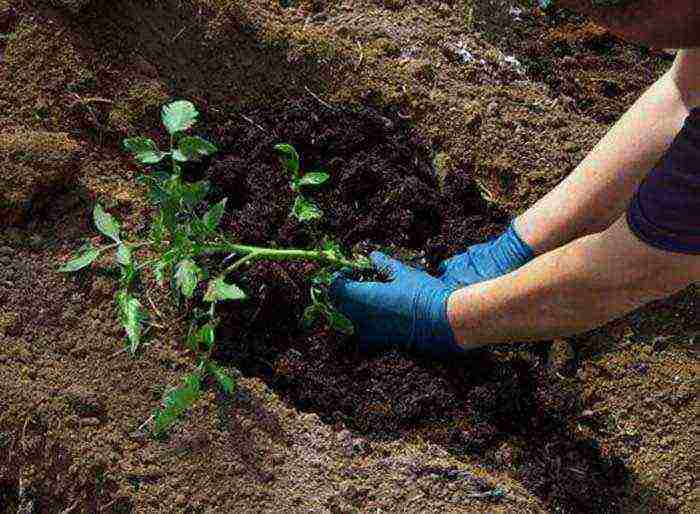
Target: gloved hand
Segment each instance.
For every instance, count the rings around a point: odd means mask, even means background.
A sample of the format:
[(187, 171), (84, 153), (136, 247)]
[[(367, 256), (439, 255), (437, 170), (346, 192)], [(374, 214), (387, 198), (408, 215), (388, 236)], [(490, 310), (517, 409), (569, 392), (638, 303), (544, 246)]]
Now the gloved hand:
[(456, 288), (445, 285), (442, 281), (423, 272), (410, 267), (379, 252), (373, 252), (370, 257), (375, 267), (387, 273), (389, 282), (355, 282), (340, 274), (336, 275), (329, 292), (330, 296), (336, 307), (353, 322), (359, 337), (361, 350), (373, 352), (386, 350), (394, 347), (431, 358), (446, 358), (462, 354), (464, 350), (456, 344), (452, 330), (447, 318), (447, 300)]
[(439, 278), (449, 287), (465, 287), (472, 284), (492, 279), (506, 274), (520, 267), (534, 258), (534, 252), (519, 236), (512, 225), (500, 236), (484, 243), (471, 246), (464, 252), (442, 262), (438, 269)]

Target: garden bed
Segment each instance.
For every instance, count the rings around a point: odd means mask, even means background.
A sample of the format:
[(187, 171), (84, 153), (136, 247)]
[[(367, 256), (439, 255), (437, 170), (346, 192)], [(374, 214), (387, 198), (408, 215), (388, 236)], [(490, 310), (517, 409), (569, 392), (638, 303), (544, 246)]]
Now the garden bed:
[[(0, 233), (0, 510), (14, 514), (21, 505), (33, 505), (37, 512), (468, 512), (692, 512), (697, 362), (698, 306), (695, 288), (593, 332), (570, 340), (475, 351), (467, 361), (445, 366), (394, 352), (371, 356), (358, 354), (353, 341), (318, 322), (308, 330), (298, 323), (307, 304), (312, 264), (282, 263), (255, 265), (237, 281), (251, 296), (247, 302), (225, 308), (216, 359), (238, 378), (238, 392), (230, 399), (212, 385), (163, 442), (140, 430), (168, 386), (176, 385), (195, 362), (183, 342), (187, 326), (183, 311), (158, 289), (149, 291), (161, 325), (135, 358), (119, 352), (124, 335), (112, 302), (116, 284), (106, 261), (73, 277), (56, 274), (56, 265), (94, 231), (89, 213), (97, 200), (122, 219), (125, 233), (142, 233), (152, 212), (118, 143), (124, 136), (145, 133), (160, 141), (165, 135), (156, 129), (159, 107), (170, 98), (191, 98), (203, 112), (202, 132), (220, 148), (205, 164), (184, 169), (187, 177), (212, 180), (212, 201), (229, 197), (223, 228), (245, 243), (305, 247), (321, 230), (348, 248), (365, 252), (380, 248), (431, 270), (445, 257), (498, 233), (508, 220), (566, 175), (615, 119), (668, 64), (669, 56), (630, 46), (570, 15), (531, 13), (525, 3), (487, 2), (473, 5), (355, 2), (302, 3), (285, 10), (276, 2), (164, 2), (147, 11), (137, 2), (94, 2), (76, 13), (19, 0), (3, 29), (14, 34), (0, 43), (0, 133), (55, 133), (80, 143), (76, 160), (62, 160), (60, 182), (46, 169), (46, 158), (7, 150), (0, 157), (22, 170), (17, 215)], [(326, 168), (332, 179), (311, 195), (326, 215), (313, 230), (288, 215), (294, 197), (272, 147), (282, 141), (298, 148), (304, 169)], [(17, 177), (0, 174), (5, 188)], [(37, 190), (52, 202), (37, 202)]]

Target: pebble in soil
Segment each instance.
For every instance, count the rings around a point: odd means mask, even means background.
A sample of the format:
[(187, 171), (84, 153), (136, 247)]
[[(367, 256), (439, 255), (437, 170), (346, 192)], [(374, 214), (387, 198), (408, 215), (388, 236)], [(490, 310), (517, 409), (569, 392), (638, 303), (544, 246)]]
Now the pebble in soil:
[[(590, 512), (613, 506), (627, 476), (624, 466), (603, 456), (595, 442), (580, 440), (569, 431), (567, 422), (585, 409), (574, 379), (563, 383), (530, 347), (515, 345), (491, 351), (476, 350), (463, 362), (446, 365), (421, 361), (394, 351), (374, 356), (357, 355), (353, 342), (318, 324), (310, 331), (301, 330), (298, 320), (309, 301), (310, 278), (315, 267), (312, 263), (283, 263), (257, 264), (236, 280), (251, 295), (249, 302), (226, 311), (220, 333), (225, 342), (216, 357), (235, 363), (245, 373), (262, 377), (297, 409), (318, 413), (324, 421), (341, 429), (347, 427), (364, 434), (368, 440), (388, 440), (417, 434), (462, 456), (478, 455), (484, 465), (511, 469), (524, 483), (563, 511)], [(369, 108), (326, 106), (311, 98), (291, 102), (283, 109), (246, 112), (249, 122), (236, 119), (209, 131), (221, 150), (212, 162), (199, 171), (213, 182), (216, 196), (230, 198), (223, 226), (241, 242), (306, 247), (324, 232), (337, 240), (346, 248), (402, 250), (433, 271), (439, 261), (503, 229), (508, 216), (483, 201), (466, 165), (447, 176), (440, 188), (432, 167), (433, 147), (390, 109), (380, 112)], [(288, 215), (295, 196), (272, 148), (282, 141), (296, 146), (304, 170), (326, 169), (332, 177), (327, 185), (309, 194), (326, 214), (317, 225), (302, 225)]]

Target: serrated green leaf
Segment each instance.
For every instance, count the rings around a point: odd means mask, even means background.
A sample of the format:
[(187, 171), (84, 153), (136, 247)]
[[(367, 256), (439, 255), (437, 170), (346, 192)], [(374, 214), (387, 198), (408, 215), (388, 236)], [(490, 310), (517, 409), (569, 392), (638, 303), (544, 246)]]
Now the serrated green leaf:
[(231, 396), (235, 390), (236, 384), (234, 380), (224, 369), (209, 361), (206, 361), (206, 367), (207, 371), (213, 375), (226, 395)]
[(179, 142), (179, 146), (173, 153), (173, 159), (180, 162), (184, 162), (201, 159), (199, 158), (213, 155), (218, 150), (217, 147), (208, 141), (198, 136), (190, 136), (182, 138)]
[(147, 317), (139, 300), (134, 297), (126, 290), (120, 290), (117, 294), (116, 298), (120, 313), (120, 319), (126, 331), (129, 344), (130, 353), (135, 354), (141, 342), (142, 327), (142, 323)]
[(177, 419), (181, 415), (195, 403), (199, 396), (201, 391), (201, 385), (200, 378), (194, 374), (190, 374), (185, 379), (185, 385), (170, 392), (164, 399), (164, 407), (156, 412), (154, 420), (154, 431), (156, 435), (163, 435), (172, 425)]
[(223, 200), (211, 207), (207, 213), (203, 217), (203, 222), (207, 229), (211, 231), (215, 230), (218, 226), (225, 212), (225, 208), (227, 200), (225, 197)]
[(102, 251), (98, 249), (89, 249), (79, 256), (67, 262), (67, 263), (60, 267), (58, 271), (64, 273), (74, 272), (84, 268), (90, 265), (98, 258)]
[(278, 144), (273, 148), (278, 155), (281, 162), (287, 171), (296, 177), (299, 173), (300, 169), (300, 159), (298, 154), (294, 147), (289, 144)]
[(158, 149), (156, 143), (151, 139), (143, 137), (124, 139), (123, 145), (126, 150), (131, 153), (138, 162), (146, 165), (159, 163), (164, 158), (165, 154)]
[(172, 103), (163, 107), (162, 112), (162, 122), (171, 135), (184, 131), (192, 127), (195, 123), (199, 114), (193, 104), (189, 101), (181, 100)]
[(211, 302), (229, 300), (242, 300), (246, 298), (245, 292), (235, 285), (226, 283), (223, 277), (218, 277), (215, 279), (210, 281), (206, 293), (204, 297), (204, 301)]
[(307, 173), (299, 180), (299, 184), (303, 186), (318, 186), (323, 184), (328, 181), (330, 177), (328, 173), (322, 172), (310, 172), (312, 173)]
[(329, 324), (332, 328), (338, 331), (347, 335), (352, 335), (355, 331), (354, 326), (351, 320), (339, 312), (333, 309), (328, 309), (326, 312), (326, 316)]
[(129, 266), (132, 262), (132, 250), (128, 245), (124, 244), (120, 244), (117, 249), (116, 256), (116, 262), (124, 266)]
[(320, 219), (323, 215), (323, 211), (311, 201), (302, 196), (298, 196), (295, 201), (292, 212), (295, 217), (301, 221), (304, 222)]
[(100, 203), (95, 205), (93, 212), (94, 223), (99, 231), (116, 242), (120, 242), (119, 231), (120, 233), (120, 227), (116, 219), (104, 210)]
[(184, 296), (188, 298), (192, 298), (194, 291), (202, 276), (202, 271), (192, 259), (185, 259), (179, 262), (175, 275), (176, 284)]

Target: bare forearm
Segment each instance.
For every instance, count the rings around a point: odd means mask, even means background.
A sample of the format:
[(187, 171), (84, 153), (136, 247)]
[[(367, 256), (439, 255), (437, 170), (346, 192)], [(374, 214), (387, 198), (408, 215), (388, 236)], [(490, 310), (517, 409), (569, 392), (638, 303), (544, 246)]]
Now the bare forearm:
[(448, 317), (458, 343), (466, 348), (517, 341), (533, 341), (579, 333), (599, 326), (653, 300), (665, 297), (692, 282), (700, 269), (697, 257), (670, 254), (649, 247), (635, 238), (622, 218), (606, 232), (585, 237), (539, 257), (517, 271), (494, 280), (473, 285), (453, 294), (448, 304)]
[(552, 250), (577, 238), (605, 230), (620, 216), (642, 180), (664, 154), (682, 127), (690, 109), (699, 102), (694, 92), (700, 81), (700, 57), (697, 51), (685, 51), (679, 55), (673, 68), (653, 85), (613, 127), (572, 174), (515, 221), (516, 230), (538, 255)]

